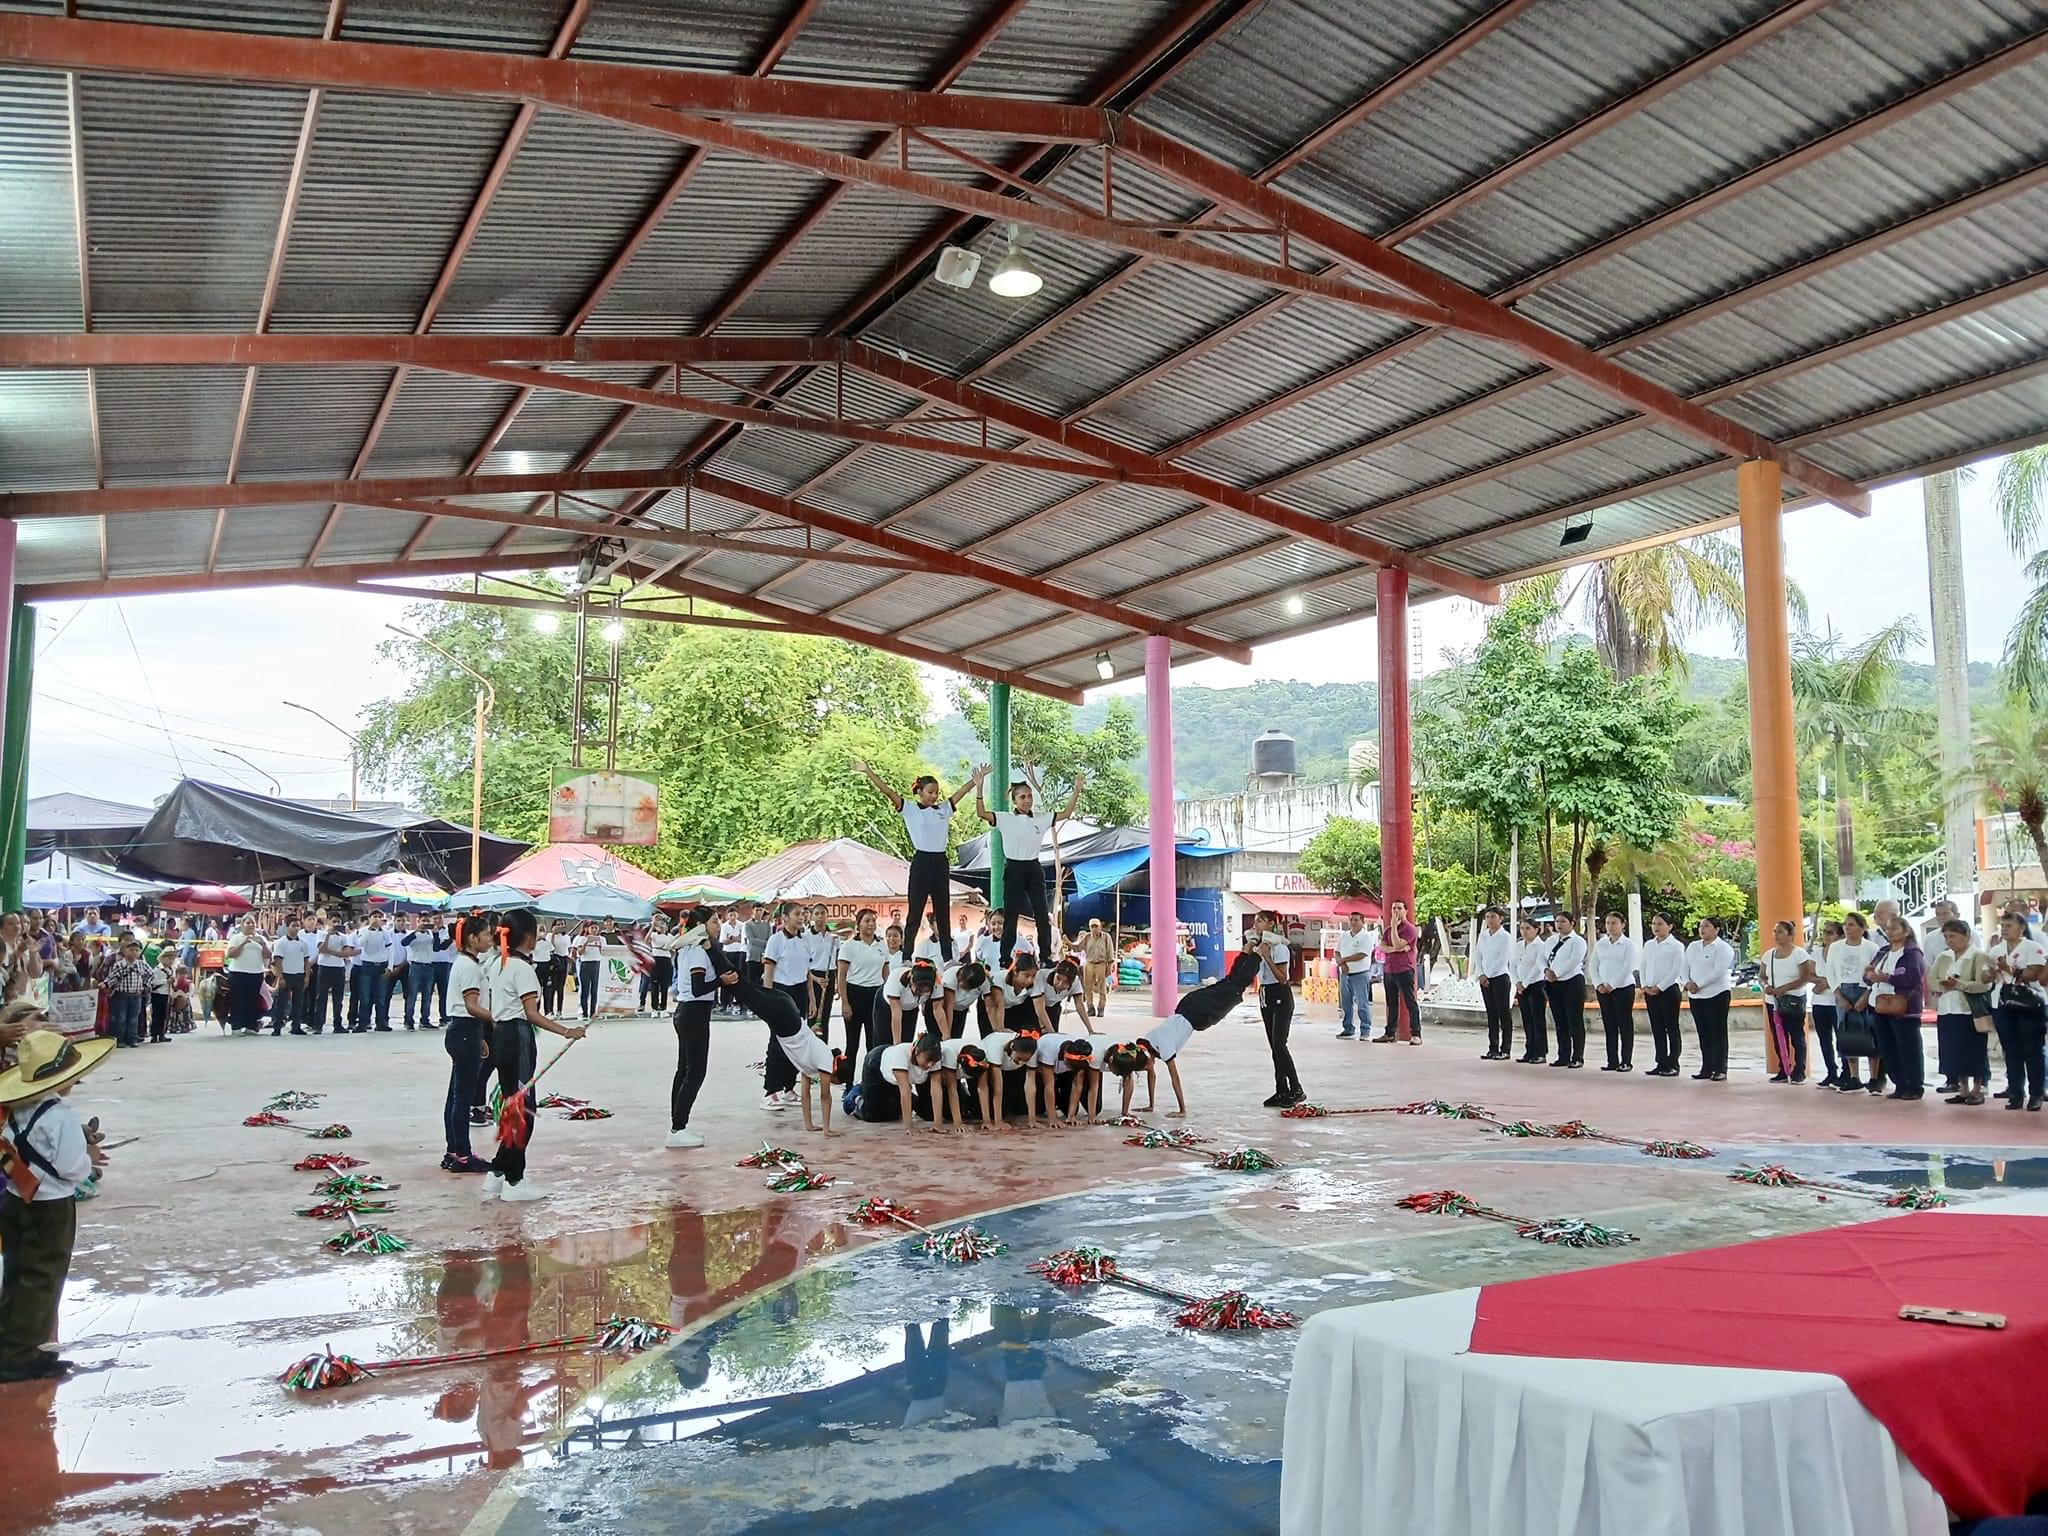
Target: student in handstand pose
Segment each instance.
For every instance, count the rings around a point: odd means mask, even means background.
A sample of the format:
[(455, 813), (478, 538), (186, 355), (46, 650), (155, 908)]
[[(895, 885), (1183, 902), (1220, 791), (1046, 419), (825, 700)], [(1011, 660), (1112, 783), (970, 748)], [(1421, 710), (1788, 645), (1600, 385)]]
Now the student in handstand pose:
[(1259, 974), (1260, 957), (1247, 951), (1235, 957), (1224, 978), (1183, 995), (1174, 1012), (1134, 1042), (1112, 1044), (1104, 1054), (1103, 1065), (1122, 1079), (1122, 1114), (1129, 1115), (1133, 1096), (1133, 1076), (1140, 1068), (1145, 1072), (1148, 1094), (1142, 1113), (1152, 1113), (1156, 1099), (1156, 1062), (1166, 1063), (1177, 1106), (1168, 1117), (1185, 1117), (1186, 1103), (1176, 1059), (1196, 1031), (1207, 1030), (1235, 1009)]

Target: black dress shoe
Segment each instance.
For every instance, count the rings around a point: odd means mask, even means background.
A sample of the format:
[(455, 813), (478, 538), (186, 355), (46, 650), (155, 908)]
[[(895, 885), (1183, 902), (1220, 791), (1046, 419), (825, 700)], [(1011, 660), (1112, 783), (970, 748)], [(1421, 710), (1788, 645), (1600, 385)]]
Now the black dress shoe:
[(1277, 1091), (1262, 1102), (1262, 1107), (1277, 1108), (1286, 1107), (1290, 1102), (1289, 1097), (1285, 1092)]
[(1569, 1060), (1562, 1058), (1550, 1061), (1549, 1065), (1554, 1068), (1562, 1068), (1569, 1067), (1571, 1064)]
[(1788, 1074), (1782, 1072), (1771, 1075), (1767, 1080), (1772, 1083), (1785, 1083), (1790, 1080)]
[(1572, 1070), (1581, 1069), (1585, 1066), (1583, 1060), (1574, 1060), (1567, 1064)]
[(1803, 1084), (1808, 1080), (1804, 1074), (1795, 1073), (1789, 1079), (1792, 1084)]
[(1632, 1063), (1625, 1062), (1618, 1065), (1615, 1070), (1622, 1073), (1631, 1073), (1634, 1069)]
[(1715, 1082), (1723, 1082), (1727, 1080), (1727, 1075), (1725, 1071), (1716, 1071), (1711, 1075), (1709, 1080)]
[(2023, 1102), (2019, 1096), (2010, 1096), (2005, 1099), (2004, 1106), (2007, 1110), (2014, 1111), (2022, 1110)]
[(1924, 1098), (1924, 1090), (1915, 1090), (1893, 1095), (1903, 1101), (1910, 1102), (1917, 1102)]
[(1900, 1100), (1909, 1097), (1907, 1093), (1899, 1089), (1895, 1088), (1883, 1096), (1890, 1100)]
[(2034, 1095), (2029, 1097), (2026, 1108), (2030, 1111), (2038, 1112), (2043, 1108), (2043, 1097), (2039, 1095)]
[(1694, 1080), (1709, 1080), (1713, 1077), (1711, 1073), (1703, 1069), (1691, 1075)]

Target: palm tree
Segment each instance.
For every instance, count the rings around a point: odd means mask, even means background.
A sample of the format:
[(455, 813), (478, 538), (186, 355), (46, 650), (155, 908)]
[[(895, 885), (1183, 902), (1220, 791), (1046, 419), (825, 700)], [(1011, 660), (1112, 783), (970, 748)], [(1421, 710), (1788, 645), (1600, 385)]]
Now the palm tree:
[(1719, 621), (1741, 635), (1745, 613), (1740, 547), (1722, 537), (1704, 536), (1622, 554), (1591, 568), (1582, 594), (1598, 651), (1616, 677), (1625, 680), (1653, 671), (1685, 671), (1684, 642), (1692, 628)]
[(1824, 755), (1836, 782), (1836, 862), (1839, 900), (1853, 902), (1855, 890), (1855, 851), (1849, 787), (1852, 762), (1862, 771), (1878, 760), (1903, 715), (1892, 700), (1899, 666), (1906, 652), (1921, 640), (1917, 619), (1904, 615), (1855, 646), (1847, 645), (1839, 635), (1801, 633), (1794, 640), (1791, 673), (1801, 748)]
[[(2048, 707), (2048, 547), (2033, 553), (2024, 569), (2033, 586), (2009, 632), (2002, 660), (2009, 687), (2027, 697), (2036, 707)], [(2014, 452), (2001, 463), (1996, 478), (1994, 502), (2014, 553), (2025, 554), (2035, 544), (2048, 520), (2048, 444)]]
[(1982, 784), (1986, 809), (1997, 812), (2014, 811), (2031, 839), (2041, 868), (2048, 870), (2048, 750), (2048, 714), (2041, 711), (2024, 695), (2015, 691), (1979, 719), (1973, 735), (1970, 777)]

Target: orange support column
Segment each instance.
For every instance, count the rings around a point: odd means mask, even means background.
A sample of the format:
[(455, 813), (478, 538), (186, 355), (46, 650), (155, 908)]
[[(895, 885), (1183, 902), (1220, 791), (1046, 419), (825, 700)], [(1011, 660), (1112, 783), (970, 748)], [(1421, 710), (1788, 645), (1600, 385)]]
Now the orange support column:
[[(1775, 461), (1750, 461), (1738, 469), (1738, 504), (1743, 570), (1758, 898), (1757, 924), (1761, 943), (1768, 947), (1774, 922), (1787, 919), (1799, 925), (1803, 915), (1801, 831), (1782, 530), (1781, 474)], [(1772, 1071), (1780, 1069), (1770, 1031), (1766, 1031), (1766, 1052)]]

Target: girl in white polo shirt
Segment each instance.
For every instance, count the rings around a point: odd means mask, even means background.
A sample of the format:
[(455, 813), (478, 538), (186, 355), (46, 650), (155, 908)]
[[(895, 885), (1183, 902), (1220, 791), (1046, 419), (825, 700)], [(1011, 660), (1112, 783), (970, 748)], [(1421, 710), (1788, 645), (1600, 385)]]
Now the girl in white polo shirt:
[[(1093, 1123), (1100, 1115), (1101, 1069), (1095, 1053), (1099, 1038), (1079, 1035), (1048, 1035), (1039, 1042), (1035, 1063), (1039, 1094), (1045, 1105), (1048, 1121), (1055, 1126)], [(1064, 1115), (1064, 1122), (1055, 1117), (1055, 1110)]]
[(908, 799), (879, 777), (864, 761), (856, 761), (853, 766), (886, 798), (901, 817), (913, 851), (909, 869), (902, 960), (913, 958), (925, 909), (929, 904), (941, 959), (954, 960), (950, 904), (949, 856), (952, 814), (970, 790), (978, 790), (989, 769), (982, 766), (949, 798), (945, 798), (938, 780), (928, 773), (915, 778)]
[(1238, 954), (1223, 979), (1183, 995), (1171, 1016), (1154, 1024), (1134, 1042), (1110, 1044), (1099, 1056), (1102, 1067), (1120, 1077), (1122, 1088), (1121, 1114), (1131, 1113), (1134, 1073), (1141, 1069), (1146, 1073), (1147, 1100), (1142, 1112), (1152, 1113), (1156, 1100), (1156, 1062), (1166, 1063), (1177, 1106), (1168, 1116), (1178, 1118), (1186, 1115), (1186, 1101), (1176, 1059), (1196, 1032), (1211, 1028), (1237, 1007), (1259, 973), (1261, 961), (1258, 955), (1248, 952)]

